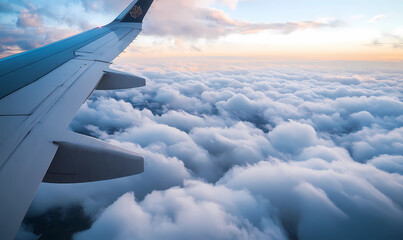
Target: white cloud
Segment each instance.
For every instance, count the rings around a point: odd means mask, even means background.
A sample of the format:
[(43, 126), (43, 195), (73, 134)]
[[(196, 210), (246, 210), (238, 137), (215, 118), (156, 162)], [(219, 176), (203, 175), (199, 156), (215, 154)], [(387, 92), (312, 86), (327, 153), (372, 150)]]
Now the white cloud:
[(289, 123), (284, 123), (279, 125), (272, 130), (269, 134), (269, 139), (273, 146), (280, 151), (283, 152), (295, 153), (301, 151), (299, 150), (318, 144), (318, 139), (316, 135), (314, 128), (309, 125), (295, 122), (291, 122)]
[(400, 197), (403, 192), (401, 185), (403, 179), (399, 176), (394, 176), (369, 166), (353, 162), (345, 162), (335, 161), (330, 163), (314, 158), (305, 162), (285, 163), (280, 161), (275, 163), (263, 162), (251, 167), (237, 167), (227, 174), (218, 184), (234, 189), (247, 189), (255, 196), (263, 196), (279, 211), (278, 215), (288, 233), (294, 233), (300, 239), (338, 239), (342, 238), (349, 239), (378, 239), (382, 236), (387, 236), (391, 239), (398, 239), (402, 232), (399, 225), (403, 218), (401, 207), (403, 203)]
[(28, 9), (25, 9), (21, 10), (17, 23), (18, 26), (21, 27), (25, 28), (26, 27), (42, 27), (42, 18), (39, 14), (30, 12)]
[[(221, 186), (217, 187), (199, 182), (187, 182), (184, 188), (175, 188), (162, 192), (154, 192), (146, 197), (143, 201), (137, 203), (130, 192), (120, 198), (105, 211), (93, 227), (94, 230), (78, 234), (75, 239), (163, 239), (271, 239), (286, 239), (282, 230), (268, 218), (265, 211), (269, 210), (269, 203), (261, 199), (255, 199), (246, 191), (234, 191)], [(261, 224), (259, 228), (254, 226), (253, 222)]]
[[(341, 71), (330, 67), (291, 65), (244, 61), (213, 65), (215, 69), (199, 71), (186, 60), (170, 64), (144, 63), (126, 67), (140, 72), (149, 80), (146, 88), (109, 92), (96, 92), (80, 111), (70, 127), (74, 130), (91, 134), (111, 143), (143, 154), (146, 159), (146, 171), (140, 175), (108, 182), (62, 186), (42, 184), (30, 211), (30, 216), (39, 216), (50, 209), (79, 204), (94, 221), (92, 228), (79, 234), (75, 238), (159, 239), (163, 236), (169, 239), (200, 238), (235, 239), (377, 239), (381, 238), (398, 239), (402, 233), (399, 224), (403, 219), (403, 185), (401, 161), (403, 140), (402, 72), (398, 70), (345, 69)], [(196, 67), (204, 68), (202, 63)]]
[(390, 155), (381, 155), (379, 156), (374, 158), (367, 162), (370, 164), (378, 168), (378, 169), (386, 171), (386, 172), (403, 174), (403, 156), (401, 155), (396, 156)]

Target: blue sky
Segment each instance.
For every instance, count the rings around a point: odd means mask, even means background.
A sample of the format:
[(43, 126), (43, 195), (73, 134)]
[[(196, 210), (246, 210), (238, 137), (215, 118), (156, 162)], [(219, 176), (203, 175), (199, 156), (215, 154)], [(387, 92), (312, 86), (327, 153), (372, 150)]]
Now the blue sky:
[(329, 17), (340, 19), (347, 19), (353, 16), (362, 14), (369, 18), (371, 18), (376, 15), (383, 14), (390, 15), (395, 20), (403, 20), (403, 16), (399, 13), (403, 10), (403, 5), (401, 1), (395, 0), (388, 0), (384, 1), (378, 0), (373, 0), (369, 1), (361, 0), (348, 1), (348, 0), (331, 1), (309, 0), (292, 0), (288, 1), (274, 0), (247, 0), (245, 1), (240, 1), (237, 8), (234, 11), (227, 7), (226, 11), (231, 11), (231, 15), (234, 17), (251, 21), (275, 22), (278, 21), (300, 21), (314, 18)]
[[(403, 22), (403, 3), (394, 0), (382, 1), (318, 1), (312, 0), (304, 1), (224, 0), (204, 0), (200, 1), (178, 0), (162, 0), (155, 3), (146, 20), (143, 33), (136, 43), (137, 48), (131, 48), (129, 52), (135, 56), (158, 57), (156, 56), (255, 56), (282, 59), (359, 60), (401, 60), (403, 55), (403, 28), (400, 23)], [(0, 0), (0, 30), (3, 36), (0, 43), (2, 56), (39, 46), (91, 28), (105, 24), (114, 19), (118, 14), (130, 1), (112, 1), (78, 0), (48, 1), (36, 0), (28, 2), (24, 1), (10, 1)]]

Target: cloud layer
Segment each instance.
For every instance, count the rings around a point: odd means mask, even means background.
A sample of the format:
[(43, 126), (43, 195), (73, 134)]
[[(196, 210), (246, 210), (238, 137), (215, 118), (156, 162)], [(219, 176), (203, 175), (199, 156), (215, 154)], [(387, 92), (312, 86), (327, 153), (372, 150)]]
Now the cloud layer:
[[(74, 185), (42, 184), (27, 216), (40, 216), (52, 209), (79, 204), (94, 223), (90, 229), (75, 235), (75, 239), (129, 239), (319, 239), (400, 239), (403, 234), (401, 223), (403, 219), (403, 158), (403, 97), (402, 72), (398, 70), (373, 70), (369, 68), (342, 68), (312, 64), (286, 64), (258, 61), (202, 60), (193, 64), (186, 60), (125, 66), (121, 69), (146, 76), (149, 86), (139, 89), (110, 92), (97, 92), (84, 105), (71, 125), (73, 130), (95, 136), (111, 143), (143, 154), (146, 158), (146, 172), (140, 175), (106, 182)], [(32, 224), (24, 228), (35, 228)]]

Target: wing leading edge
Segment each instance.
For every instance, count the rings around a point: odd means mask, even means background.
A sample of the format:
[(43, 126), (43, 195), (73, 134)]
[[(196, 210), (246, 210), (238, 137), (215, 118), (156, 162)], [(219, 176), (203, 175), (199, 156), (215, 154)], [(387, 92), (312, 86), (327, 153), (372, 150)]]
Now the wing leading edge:
[(0, 190), (2, 194), (0, 201), (0, 239), (13, 239), (27, 211), (39, 185), (42, 181), (56, 183), (75, 183), (104, 180), (141, 173), (144, 169), (144, 158), (137, 154), (89, 137), (70, 132), (66, 129), (81, 105), (95, 89), (104, 90), (140, 87), (145, 85), (145, 79), (109, 69), (110, 64), (137, 36), (141, 32), (143, 19), (154, 0), (134, 0), (112, 23), (46, 46), (0, 60)]

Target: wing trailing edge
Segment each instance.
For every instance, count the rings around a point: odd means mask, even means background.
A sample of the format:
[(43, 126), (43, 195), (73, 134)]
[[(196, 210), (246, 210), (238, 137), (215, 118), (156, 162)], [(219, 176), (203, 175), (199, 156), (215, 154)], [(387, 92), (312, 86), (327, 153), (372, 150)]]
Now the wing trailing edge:
[(58, 149), (48, 170), (42, 182), (55, 183), (78, 183), (107, 180), (124, 177), (142, 173), (144, 170), (144, 158), (138, 154), (107, 143), (91, 137), (71, 132), (66, 132), (63, 139), (53, 142), (58, 145)]
[(125, 89), (136, 88), (146, 86), (146, 81), (144, 78), (136, 76), (123, 72), (122, 72), (115, 70), (110, 69), (103, 71), (105, 72), (98, 85), (95, 90), (114, 90)]

